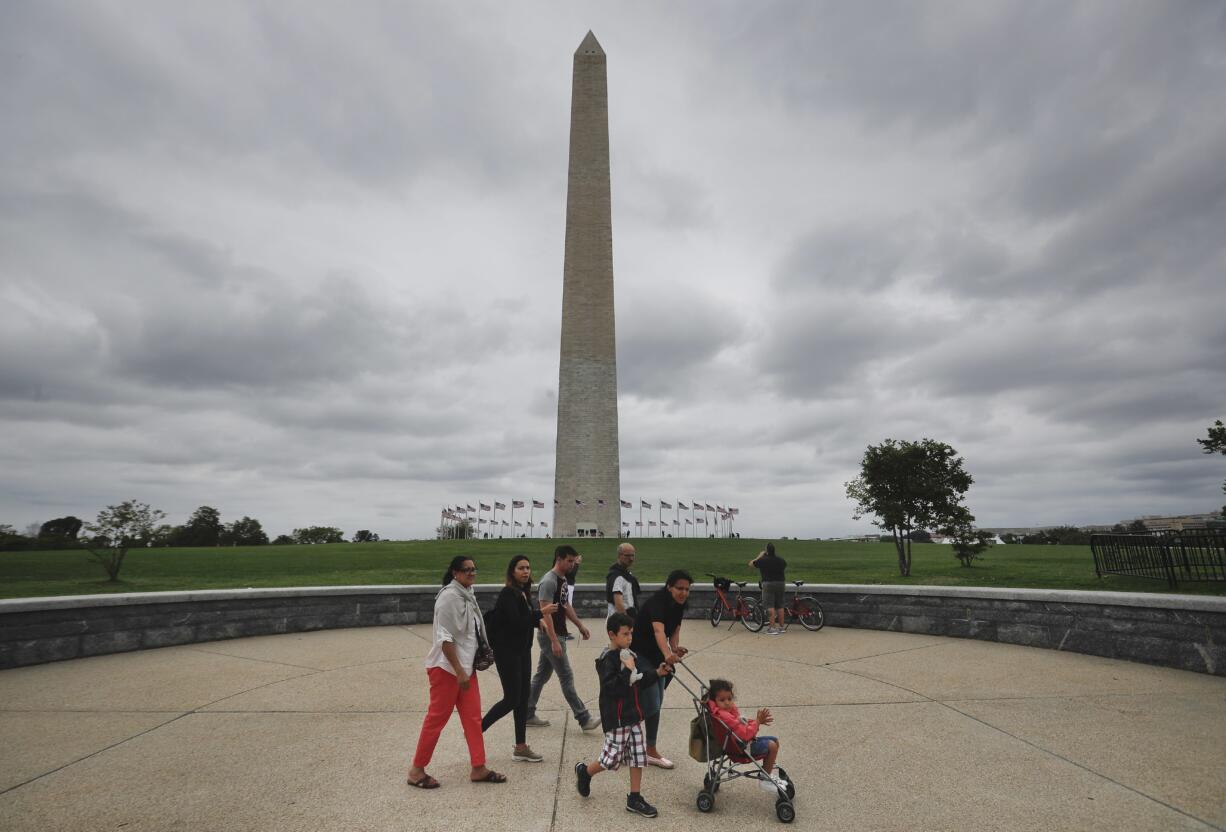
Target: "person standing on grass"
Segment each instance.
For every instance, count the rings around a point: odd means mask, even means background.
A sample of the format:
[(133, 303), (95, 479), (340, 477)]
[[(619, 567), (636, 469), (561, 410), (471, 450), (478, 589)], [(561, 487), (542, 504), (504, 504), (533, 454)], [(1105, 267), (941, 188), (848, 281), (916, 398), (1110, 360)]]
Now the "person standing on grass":
[(631, 543), (622, 543), (617, 548), (617, 558), (614, 564), (610, 567), (606, 576), (605, 589), (608, 616), (616, 612), (625, 613), (633, 619), (637, 612), (636, 605), (640, 599), (640, 587), (637, 579), (630, 570), (636, 559), (636, 549)]
[(542, 618), (542, 630), (537, 637), (540, 655), (529, 693), (526, 724), (531, 727), (547, 727), (550, 723), (536, 715), (536, 706), (543, 688), (551, 676), (556, 673), (565, 698), (582, 730), (594, 730), (601, 722), (591, 715), (575, 688), (573, 671), (569, 662), (566, 643), (558, 637), (557, 624), (559, 619), (569, 619), (578, 629), (583, 640), (590, 639), (590, 632), (578, 617), (571, 605), (566, 602), (566, 573), (574, 568), (578, 553), (571, 545), (563, 544), (555, 548), (553, 568), (543, 576), (538, 586), (538, 600), (541, 605), (554, 604), (559, 607), (553, 614)]
[(624, 762), (630, 766), (630, 793), (627, 797), (626, 810), (648, 817), (654, 817), (659, 813), (641, 795), (642, 773), (647, 764), (646, 746), (640, 695), (643, 690), (658, 685), (657, 677), (669, 675), (670, 667), (662, 662), (653, 670), (639, 665), (636, 655), (630, 648), (633, 636), (633, 621), (627, 614), (616, 612), (607, 617), (606, 626), (609, 643), (595, 662), (600, 683), (599, 702), (601, 724), (605, 734), (605, 742), (598, 759), (590, 764), (579, 762), (575, 764), (577, 790), (582, 797), (589, 797), (592, 777), (603, 771), (616, 771)]
[(761, 575), (762, 605), (768, 613), (768, 627), (766, 631), (768, 635), (780, 635), (784, 632), (785, 584), (785, 571), (787, 564), (785, 560), (777, 555), (773, 543), (768, 543), (765, 549), (749, 562), (749, 566), (760, 570)]
[[(679, 644), (680, 631), (693, 579), (685, 570), (675, 570), (668, 575), (665, 587), (657, 591), (639, 606), (634, 628), (632, 648), (648, 667), (666, 663), (670, 666), (689, 652)], [(641, 693), (645, 720), (648, 764), (665, 769), (674, 769), (674, 763), (660, 754), (656, 746), (664, 692), (673, 677), (669, 675)]]
[(471, 767), (470, 779), (474, 782), (506, 783), (506, 776), (486, 767), (484, 744), (481, 728), (481, 707), (478, 681), (473, 669), (479, 639), (478, 630), (482, 625), (480, 612), (473, 589), (477, 568), (469, 556), (456, 556), (443, 576), (443, 588), (435, 598), (432, 646), (425, 659), (429, 683), (429, 706), (422, 725), (416, 750), (407, 780), (408, 785), (424, 789), (438, 788), (439, 782), (425, 771), (443, 728), (454, 710), (458, 710), (469, 752)]
[(503, 690), (503, 698), (491, 707), (482, 719), (481, 726), (483, 733), (509, 712), (513, 714), (515, 741), (512, 754), (512, 761), (539, 762), (544, 758), (526, 743), (526, 724), (530, 682), (533, 633), (539, 629), (542, 618), (556, 611), (556, 604), (548, 603), (535, 610), (531, 600), (531, 564), (525, 555), (519, 554), (510, 559), (506, 572), (506, 582), (497, 599), (490, 616), (489, 640), (495, 655), (495, 662)]

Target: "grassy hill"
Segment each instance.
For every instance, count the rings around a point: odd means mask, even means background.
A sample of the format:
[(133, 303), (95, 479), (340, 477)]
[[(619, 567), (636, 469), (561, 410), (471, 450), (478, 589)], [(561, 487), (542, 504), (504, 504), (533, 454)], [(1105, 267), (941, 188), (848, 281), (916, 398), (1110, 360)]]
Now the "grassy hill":
[[(380, 584), (438, 584), (446, 564), (456, 554), (471, 554), (479, 568), (478, 583), (501, 583), (510, 556), (521, 552), (531, 557), (537, 577), (550, 567), (557, 540), (524, 540), (388, 542), (365, 544), (133, 550), (128, 554), (118, 583), (107, 582), (103, 571), (84, 550), (0, 553), (0, 598), (223, 588)], [(780, 555), (787, 559), (789, 577), (815, 583), (848, 583), (1015, 587), (1167, 592), (1166, 582), (1117, 577), (1096, 578), (1088, 546), (996, 546), (971, 568), (962, 568), (947, 545), (915, 544), (912, 577), (900, 578), (892, 544), (776, 540)], [(760, 540), (634, 539), (639, 554), (635, 570), (642, 581), (661, 581), (672, 568), (686, 568), (701, 582), (708, 571), (739, 579), (756, 578), (746, 563), (766, 542)], [(600, 582), (613, 559), (617, 540), (571, 541), (586, 556), (579, 582)], [(1223, 595), (1226, 585), (1188, 584), (1179, 586), (1178, 592)]]

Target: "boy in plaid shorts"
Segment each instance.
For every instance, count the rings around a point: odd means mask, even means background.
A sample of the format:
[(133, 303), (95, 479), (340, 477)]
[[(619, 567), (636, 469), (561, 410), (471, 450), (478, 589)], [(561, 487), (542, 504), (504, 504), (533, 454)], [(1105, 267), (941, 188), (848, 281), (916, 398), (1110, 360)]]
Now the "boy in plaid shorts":
[(581, 762), (575, 764), (578, 793), (585, 797), (589, 796), (592, 776), (606, 770), (617, 770), (624, 762), (629, 764), (631, 791), (627, 798), (626, 810), (648, 817), (654, 817), (659, 813), (640, 794), (642, 773), (647, 764), (646, 744), (643, 721), (644, 717), (639, 701), (639, 691), (657, 683), (657, 678), (670, 672), (668, 665), (663, 663), (651, 673), (643, 673), (637, 667), (635, 653), (629, 649), (633, 636), (634, 620), (624, 613), (612, 613), (605, 622), (610, 644), (596, 661), (600, 685), (599, 702), (602, 727), (605, 733), (605, 741), (598, 760), (589, 764)]

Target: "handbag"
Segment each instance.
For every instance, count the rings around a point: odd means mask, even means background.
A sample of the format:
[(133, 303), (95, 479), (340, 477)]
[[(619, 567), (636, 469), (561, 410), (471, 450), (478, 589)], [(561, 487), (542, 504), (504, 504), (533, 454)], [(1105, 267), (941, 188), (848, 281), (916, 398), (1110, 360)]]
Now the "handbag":
[(475, 671), (482, 671), (487, 669), (495, 663), (495, 656), (494, 651), (488, 642), (485, 635), (483, 623), (477, 625), (478, 646), (474, 658), (474, 664), (473, 666)]

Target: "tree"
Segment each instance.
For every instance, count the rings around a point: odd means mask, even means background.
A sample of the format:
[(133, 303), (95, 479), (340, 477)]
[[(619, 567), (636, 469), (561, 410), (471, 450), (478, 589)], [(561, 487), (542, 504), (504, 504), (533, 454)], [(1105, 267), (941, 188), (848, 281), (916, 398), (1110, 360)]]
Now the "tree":
[(299, 529), (294, 529), (292, 535), (297, 544), (343, 543), (343, 533), (339, 528), (318, 526), (312, 526)]
[[(1209, 454), (1218, 453), (1226, 455), (1226, 427), (1221, 420), (1215, 420), (1215, 424), (1207, 429), (1208, 438), (1195, 440), (1203, 447), (1203, 453)], [(1226, 505), (1222, 510), (1222, 515), (1226, 517)], [(1226, 493), (1226, 480), (1221, 488)]]
[(1134, 519), (1127, 527), (1127, 533), (1132, 534), (1149, 534), (1149, 529), (1141, 519)]
[(1004, 533), (1001, 537), (1002, 542), (1006, 544), (1015, 544), (1020, 542), (1020, 539), (1013, 533)]
[(117, 581), (127, 551), (134, 546), (143, 545), (152, 538), (155, 523), (166, 516), (164, 512), (152, 508), (147, 504), (133, 500), (129, 500), (100, 511), (95, 522), (84, 526), (92, 538), (88, 550), (107, 572), (109, 581)]
[(954, 537), (953, 545), (954, 555), (961, 562), (963, 567), (970, 567), (975, 559), (979, 559), (989, 546), (990, 535), (986, 532), (976, 530), (968, 524), (947, 531)]
[(182, 528), (182, 533), (176, 541), (176, 545), (187, 546), (215, 546), (219, 544), (223, 528), (218, 510), (209, 506), (200, 506), (191, 516)]
[(916, 543), (933, 543), (931, 533), (923, 529), (916, 529), (911, 532), (911, 540)]
[(916, 529), (957, 527), (974, 519), (960, 502), (974, 480), (963, 468), (963, 462), (949, 445), (926, 438), (918, 442), (886, 440), (879, 446), (869, 446), (862, 459), (861, 476), (845, 484), (847, 497), (856, 501), (855, 520), (870, 514), (876, 516), (875, 525), (889, 531), (897, 552), (900, 574), (909, 577), (911, 566), (911, 532)]
[(234, 521), (224, 526), (218, 541), (223, 545), (242, 546), (263, 545), (268, 544), (269, 539), (258, 520), (245, 516), (239, 520)]
[(83, 520), (70, 515), (65, 517), (49, 520), (42, 524), (38, 532), (38, 538), (56, 538), (75, 541), (83, 525)]
[(356, 531), (352, 541), (356, 543), (377, 542), (380, 540), (379, 535), (373, 533), (369, 530), (364, 529)]
[(271, 543), (271, 545), (291, 545), (295, 543), (295, 539), (290, 536), (285, 534), (280, 534)]

